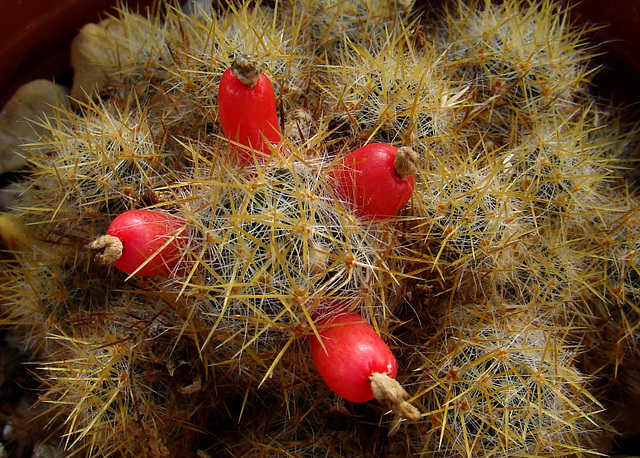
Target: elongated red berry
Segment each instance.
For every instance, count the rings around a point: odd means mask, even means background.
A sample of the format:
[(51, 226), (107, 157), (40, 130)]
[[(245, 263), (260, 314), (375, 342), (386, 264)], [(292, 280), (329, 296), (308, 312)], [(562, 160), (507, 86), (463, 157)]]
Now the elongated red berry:
[(346, 400), (354, 402), (365, 402), (374, 398), (388, 405), (394, 413), (394, 424), (389, 433), (396, 433), (402, 418), (412, 421), (418, 421), (421, 417), (420, 411), (407, 401), (408, 394), (395, 379), (397, 371), (397, 363), (389, 348), (370, 325), (354, 312), (343, 314), (338, 312), (318, 322), (320, 340), (315, 334), (311, 338), (311, 349), (312, 357), (318, 371), (331, 390)]
[(336, 191), (339, 198), (351, 204), (358, 216), (364, 219), (381, 219), (396, 215), (399, 211), (410, 199), (413, 191), (416, 154), (408, 147), (397, 148), (393, 145), (382, 143), (372, 143), (357, 149), (347, 155), (335, 169), (330, 172), (330, 176), (335, 180)]
[(159, 275), (168, 276), (174, 272), (180, 260), (184, 239), (180, 234), (183, 230), (184, 224), (183, 220), (165, 212), (143, 209), (127, 211), (116, 217), (111, 223), (105, 236), (100, 237), (90, 244), (89, 248), (104, 251), (96, 257), (100, 262), (111, 263), (120, 270), (128, 274), (143, 276)]
[(370, 379), (374, 373), (385, 374), (391, 378), (395, 378), (397, 371), (396, 360), (388, 347), (371, 326), (356, 313), (346, 313), (332, 316), (318, 323), (320, 336), (322, 344), (315, 335), (311, 337), (311, 351), (313, 360), (319, 373), (329, 388), (344, 399), (354, 402), (365, 402), (373, 399), (374, 395)]
[(276, 109), (275, 97), (272, 84), (266, 75), (260, 71), (258, 63), (253, 59), (242, 54), (233, 62), (232, 66), (223, 73), (220, 82), (218, 96), (218, 107), (221, 126), (225, 137), (238, 144), (248, 147), (232, 146), (232, 150), (237, 152), (240, 164), (251, 164), (257, 159), (266, 158), (271, 152), (272, 148), (280, 142), (281, 136)]

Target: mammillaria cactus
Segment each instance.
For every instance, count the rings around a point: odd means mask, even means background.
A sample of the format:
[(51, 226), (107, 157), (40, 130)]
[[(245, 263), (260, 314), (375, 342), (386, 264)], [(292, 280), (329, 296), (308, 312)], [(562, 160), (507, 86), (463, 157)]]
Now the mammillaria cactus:
[[(24, 409), (6, 415), (8, 447), (92, 456), (265, 455), (346, 456), (558, 456), (608, 452), (607, 439), (616, 436), (610, 424), (629, 434), (628, 413), (616, 411), (616, 387), (627, 402), (637, 394), (638, 374), (632, 357), (638, 350), (637, 194), (629, 179), (628, 157), (637, 145), (638, 130), (591, 94), (592, 70), (585, 30), (570, 26), (566, 12), (555, 3), (457, 1), (441, 11), (416, 11), (409, 2), (307, 0), (299, 2), (229, 4), (214, 11), (195, 7), (190, 15), (173, 6), (148, 18), (126, 11), (83, 29), (74, 42), (72, 57), (75, 75), (72, 97), (35, 120), (41, 137), (27, 139), (31, 167), (1, 194), (12, 210), (0, 222), (4, 243), (0, 291), (2, 322), (32, 370), (20, 380), (33, 389), (23, 401), (37, 404), (32, 423), (23, 421)], [(335, 372), (355, 362), (346, 358), (332, 366), (331, 355), (367, 356), (357, 338), (374, 343), (389, 365), (386, 378), (397, 378), (396, 404), (390, 404), (342, 400), (340, 388), (354, 380)], [(235, 93), (247, 106), (228, 103), (223, 73), (250, 55), (274, 89), (264, 119), (251, 118), (251, 135), (236, 136), (252, 101), (266, 109), (266, 100)], [(104, 253), (107, 234), (136, 249), (126, 268)], [(144, 213), (163, 227), (120, 224)], [(388, 159), (397, 152), (409, 160), (398, 170)], [(379, 162), (360, 152), (374, 149), (390, 155)], [(382, 180), (403, 188), (392, 196)]]
[[(430, 413), (430, 427), (421, 432), (422, 439), (414, 453), (424, 453), (431, 448), (436, 456), (516, 456), (524, 453), (539, 456), (568, 456), (586, 452), (602, 431), (596, 428), (594, 418), (603, 409), (588, 391), (588, 378), (576, 369), (571, 343), (563, 340), (561, 331), (538, 326), (524, 309), (514, 304), (488, 304), (468, 304), (451, 314), (438, 336), (415, 351), (424, 361), (416, 372), (423, 379), (422, 402)], [(500, 316), (492, 315), (499, 310)]]

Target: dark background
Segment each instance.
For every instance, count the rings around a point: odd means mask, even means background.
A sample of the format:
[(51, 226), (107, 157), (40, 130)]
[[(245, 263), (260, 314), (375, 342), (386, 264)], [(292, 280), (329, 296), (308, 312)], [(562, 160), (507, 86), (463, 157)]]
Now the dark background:
[[(114, 12), (113, 8), (117, 0), (13, 0), (0, 2), (0, 107), (4, 104), (20, 85), (37, 78), (51, 79), (66, 84), (70, 84), (69, 51), (70, 41), (84, 23), (97, 21), (104, 10)], [(603, 26), (593, 36), (594, 44), (598, 44), (605, 53), (598, 62), (605, 65), (599, 77), (598, 83), (603, 93), (621, 102), (632, 103), (640, 102), (640, 0), (561, 0), (570, 7), (572, 19), (579, 24), (598, 24)], [(152, 4), (153, 0), (129, 0), (128, 4), (141, 11)], [(445, 1), (433, 0), (417, 0), (417, 7), (437, 8)]]

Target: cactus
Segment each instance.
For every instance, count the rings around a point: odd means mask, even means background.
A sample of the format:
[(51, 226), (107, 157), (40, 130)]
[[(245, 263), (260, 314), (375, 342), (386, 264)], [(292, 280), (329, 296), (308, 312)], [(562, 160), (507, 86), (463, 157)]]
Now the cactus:
[(208, 330), (202, 338), (201, 351), (211, 353), (211, 358), (224, 364), (246, 358), (245, 353), (250, 350), (251, 358), (258, 361), (258, 370), (271, 377), (283, 351), (312, 328), (312, 318), (329, 313), (339, 304), (347, 309), (361, 308), (370, 319), (384, 321), (385, 299), (393, 282), (402, 276), (401, 271), (394, 269), (394, 236), (390, 229), (358, 222), (339, 205), (331, 191), (321, 181), (323, 168), (285, 160), (256, 170), (257, 175), (235, 177), (234, 183), (194, 176), (194, 181), (184, 182), (174, 190), (180, 197), (178, 214), (182, 215), (190, 226), (191, 252), (186, 262), (188, 274), (168, 286), (184, 295), (190, 309), (201, 317)]
[(497, 7), (486, 1), (476, 0), (469, 2), (458, 2), (449, 9), (438, 33), (440, 47), (445, 53), (447, 65), (456, 77), (468, 85), (468, 94), (474, 102), (470, 107), (463, 125), (491, 140), (495, 146), (515, 140), (529, 131), (529, 127), (547, 115), (556, 116), (571, 113), (584, 96), (593, 72), (587, 64), (591, 56), (587, 43), (585, 29), (571, 27), (567, 11), (552, 2), (509, 2)]
[[(594, 440), (599, 433), (594, 418), (602, 408), (587, 390), (587, 378), (576, 369), (571, 344), (562, 341), (562, 331), (542, 327), (526, 319), (526, 313), (518, 312), (519, 307), (509, 304), (470, 304), (449, 315), (449, 321), (436, 340), (416, 349), (416, 353), (423, 361), (418, 370), (423, 386), (422, 403), (426, 404), (430, 426), (424, 429), (414, 453), (432, 452), (437, 456), (570, 456), (589, 452), (589, 440)], [(498, 318), (492, 308), (511, 311)]]
[[(126, 10), (82, 30), (73, 45), (74, 84), (72, 98), (36, 122), (43, 136), (24, 146), (31, 154), (29, 171), (2, 193), (12, 205), (11, 218), (0, 218), (0, 231), (8, 248), (1, 255), (0, 312), (8, 333), (21, 339), (23, 356), (33, 371), (24, 382), (35, 389), (37, 410), (4, 415), (7, 424), (23, 425), (14, 447), (84, 456), (266, 455), (337, 456), (426, 455), (449, 456), (561, 456), (607, 452), (606, 439), (632, 430), (613, 417), (630, 418), (617, 404), (636, 397), (638, 380), (634, 357), (638, 349), (637, 194), (629, 183), (628, 158), (637, 145), (638, 127), (624, 125), (616, 108), (602, 106), (592, 94), (588, 31), (570, 26), (566, 11), (554, 3), (459, 1), (439, 13), (415, 14), (410, 2), (307, 1), (228, 5), (215, 12), (198, 9), (191, 16), (172, 6), (145, 19)], [(423, 415), (412, 420), (389, 417), (382, 405), (346, 403), (324, 386), (312, 366), (307, 342), (324, 316), (343, 311), (357, 311), (382, 336), (398, 360), (398, 379)], [(219, 124), (216, 103), (220, 76), (238, 54), (254, 55), (273, 82), (283, 140), (263, 163), (235, 164)], [(377, 221), (361, 221), (340, 198), (330, 177), (349, 151), (376, 140), (410, 147), (418, 153), (414, 195), (398, 216)], [(165, 277), (138, 277), (97, 262), (90, 243), (105, 234), (113, 218), (130, 209), (159, 209), (183, 220), (180, 266)]]

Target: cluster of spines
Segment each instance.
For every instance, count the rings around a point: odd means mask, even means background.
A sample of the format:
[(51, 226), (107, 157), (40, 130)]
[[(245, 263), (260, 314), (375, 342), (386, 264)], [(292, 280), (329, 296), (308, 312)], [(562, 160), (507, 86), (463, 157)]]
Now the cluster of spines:
[(416, 370), (416, 376), (423, 379), (418, 398), (429, 413), (429, 427), (421, 433), (421, 442), (416, 443), (416, 453), (425, 454), (432, 450), (435, 456), (519, 456), (525, 454), (536, 456), (571, 456), (589, 451), (590, 442), (599, 434), (595, 415), (603, 409), (588, 391), (588, 379), (575, 368), (575, 353), (572, 344), (563, 340), (564, 329), (539, 325), (524, 308), (514, 304), (469, 304), (451, 312), (434, 346), (425, 338), (425, 346), (416, 348), (416, 354), (423, 361)]
[[(177, 206), (190, 224), (190, 252), (185, 257), (186, 278), (177, 278), (173, 287), (187, 298), (190, 307), (202, 316), (210, 330), (202, 343), (202, 347), (215, 347), (216, 359), (233, 361), (248, 350), (255, 355), (270, 355), (274, 365), (281, 359), (283, 351), (311, 329), (312, 316), (321, 316), (333, 304), (362, 308), (373, 319), (381, 318), (382, 290), (391, 287), (388, 270), (393, 268), (393, 238), (388, 231), (359, 223), (335, 202), (319, 179), (323, 169), (281, 162), (256, 170), (257, 176), (236, 177), (235, 185), (203, 177), (194, 177), (173, 190), (180, 196)], [(274, 368), (266, 360), (262, 363), (266, 373), (272, 375)], [(391, 270), (392, 274), (401, 275), (399, 271)]]
[(325, 95), (324, 109), (347, 126), (354, 139), (363, 138), (402, 145), (410, 145), (420, 153), (426, 154), (424, 142), (429, 142), (428, 138), (442, 134), (442, 126), (453, 116), (450, 107), (443, 106), (442, 101), (450, 95), (455, 97), (455, 90), (448, 87), (441, 72), (435, 50), (427, 45), (427, 40), (419, 26), (415, 24), (392, 26), (385, 24), (376, 37), (377, 45), (365, 47), (362, 43), (343, 38), (345, 51), (340, 55), (340, 64), (333, 66), (320, 83), (342, 89)]
[(507, 3), (496, 9), (488, 1), (478, 0), (467, 3), (459, 2), (448, 12), (445, 28), (438, 33), (448, 66), (461, 81), (469, 85), (469, 95), (473, 101), (468, 118), (463, 124), (475, 133), (484, 132), (496, 145), (530, 133), (529, 126), (545, 115), (568, 115), (578, 104), (582, 106), (592, 70), (587, 64), (590, 56), (585, 40), (585, 31), (570, 26), (568, 12), (552, 2), (529, 2)]

